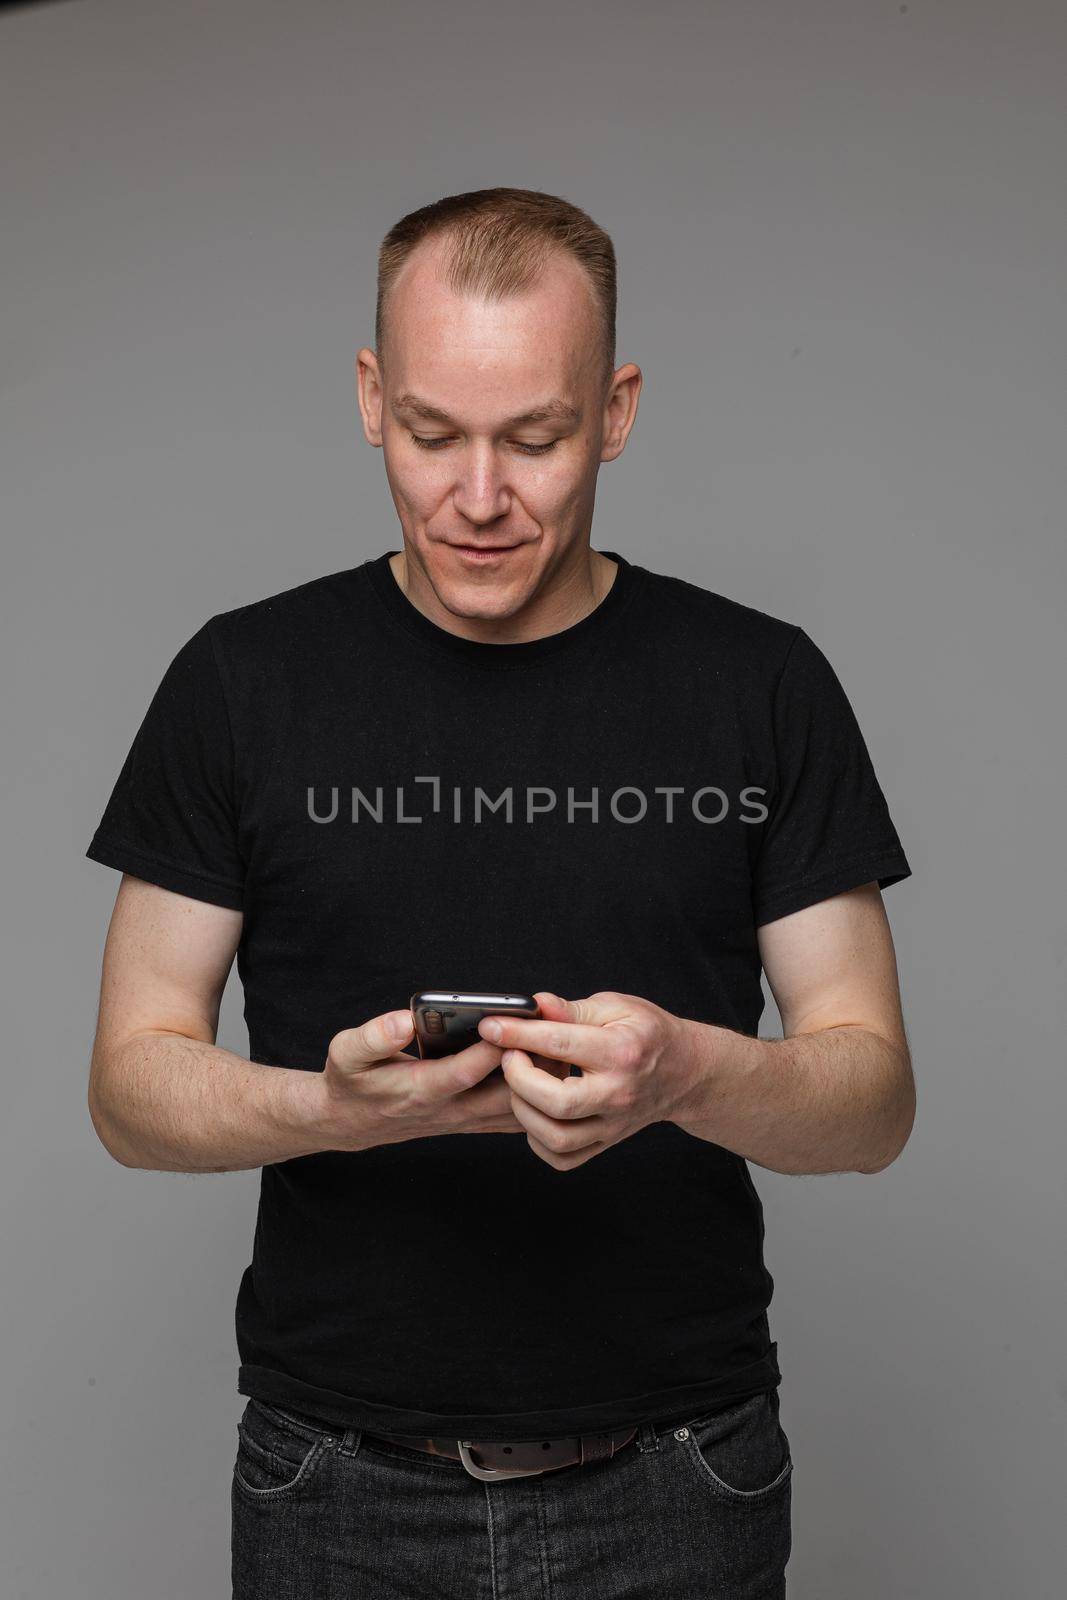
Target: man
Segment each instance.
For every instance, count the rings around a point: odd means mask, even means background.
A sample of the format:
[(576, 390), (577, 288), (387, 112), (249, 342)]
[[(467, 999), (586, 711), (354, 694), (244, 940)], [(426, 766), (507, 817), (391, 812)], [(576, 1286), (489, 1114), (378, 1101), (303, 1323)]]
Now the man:
[[(640, 369), (615, 365), (615, 260), (609, 237), (575, 206), (540, 192), (499, 189), (449, 197), (398, 222), (381, 248), (376, 345), (356, 358), (363, 431), (383, 454), (404, 548), (210, 619), (179, 651), (151, 702), (88, 854), (124, 872), (107, 941), (89, 1100), (99, 1138), (124, 1166), (188, 1172), (263, 1167), (256, 1239), (235, 1308), (243, 1411), (231, 1489), (235, 1596), (782, 1596), (790, 1544), (790, 1446), (780, 1420), (761, 1205), (746, 1162), (788, 1174), (884, 1170), (909, 1137), (915, 1094), (881, 889), (910, 872), (850, 705), (829, 663), (802, 628), (589, 544), (598, 467), (622, 453), (637, 414)], [(449, 1059), (419, 1060), (407, 1001), (422, 987), (534, 993), (542, 1019), (481, 1023), (482, 1040)], [(235, 954), (245, 993), (249, 1059), (214, 1045), (220, 996)], [(785, 1039), (759, 1040), (762, 966), (780, 1010)]]

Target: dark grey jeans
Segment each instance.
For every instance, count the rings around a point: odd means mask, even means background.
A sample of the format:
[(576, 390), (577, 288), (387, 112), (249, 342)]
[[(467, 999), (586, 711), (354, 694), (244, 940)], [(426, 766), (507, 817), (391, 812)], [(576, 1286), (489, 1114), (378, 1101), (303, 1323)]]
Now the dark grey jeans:
[(791, 1539), (791, 1450), (780, 1421), (777, 1389), (686, 1420), (642, 1422), (637, 1438), (609, 1460), (491, 1484), (476, 1479), (459, 1463), (328, 1424), (298, 1411), (249, 1398), (240, 1421), (231, 1492), (233, 1600), (664, 1600), (783, 1600)]

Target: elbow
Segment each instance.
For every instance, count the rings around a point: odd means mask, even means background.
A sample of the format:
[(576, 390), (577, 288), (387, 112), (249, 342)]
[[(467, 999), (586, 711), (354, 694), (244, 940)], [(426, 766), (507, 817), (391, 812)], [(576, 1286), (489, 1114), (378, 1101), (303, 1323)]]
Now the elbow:
[(117, 1131), (113, 1117), (109, 1113), (100, 1085), (101, 1070), (98, 1058), (94, 1057), (90, 1072), (87, 1105), (91, 1124), (101, 1145), (118, 1164), (128, 1168), (136, 1167), (136, 1163), (128, 1159)]
[(914, 1088), (909, 1076), (909, 1088), (901, 1114), (898, 1119), (895, 1135), (891, 1144), (886, 1153), (875, 1160), (860, 1166), (856, 1169), (865, 1174), (874, 1174), (884, 1171), (894, 1163), (903, 1152), (910, 1138), (914, 1123), (916, 1110)]
[(119, 1164), (129, 1168), (133, 1163), (125, 1159), (120, 1146), (105, 1116), (96, 1102), (90, 1096), (89, 1105), (89, 1114), (93, 1128), (100, 1143), (110, 1156)]
[(883, 1171), (893, 1164), (902, 1151), (898, 1150), (888, 1157), (879, 1161), (859, 1166), (855, 1169), (860, 1173), (867, 1175), (873, 1175)]

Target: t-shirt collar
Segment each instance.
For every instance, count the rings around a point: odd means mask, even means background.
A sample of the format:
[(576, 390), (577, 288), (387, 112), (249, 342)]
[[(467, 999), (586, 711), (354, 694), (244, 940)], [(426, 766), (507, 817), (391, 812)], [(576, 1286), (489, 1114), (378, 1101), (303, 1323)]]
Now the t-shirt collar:
[(642, 570), (618, 552), (606, 550), (600, 552), (617, 564), (618, 571), (608, 592), (595, 608), (577, 622), (555, 633), (522, 642), (492, 643), (470, 639), (438, 625), (417, 608), (400, 587), (389, 563), (397, 551), (389, 550), (365, 563), (362, 569), (376, 594), (391, 616), (410, 635), (460, 660), (490, 668), (514, 669), (539, 661), (547, 656), (581, 647), (592, 641), (617, 618), (635, 588)]

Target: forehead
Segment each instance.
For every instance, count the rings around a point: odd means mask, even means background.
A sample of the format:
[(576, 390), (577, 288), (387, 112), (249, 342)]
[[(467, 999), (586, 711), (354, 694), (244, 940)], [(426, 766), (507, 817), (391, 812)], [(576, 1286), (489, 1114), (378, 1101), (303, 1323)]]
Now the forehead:
[(527, 290), (496, 300), (451, 290), (443, 274), (443, 244), (436, 242), (419, 248), (405, 264), (393, 285), (388, 305), (386, 383), (393, 395), (413, 390), (439, 404), (474, 402), (486, 411), (526, 396), (578, 392), (599, 370), (599, 326), (593, 288), (579, 263), (560, 253), (551, 257), (534, 283)]

